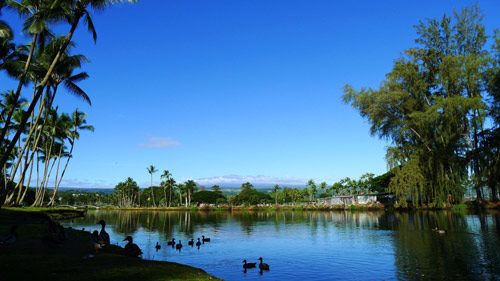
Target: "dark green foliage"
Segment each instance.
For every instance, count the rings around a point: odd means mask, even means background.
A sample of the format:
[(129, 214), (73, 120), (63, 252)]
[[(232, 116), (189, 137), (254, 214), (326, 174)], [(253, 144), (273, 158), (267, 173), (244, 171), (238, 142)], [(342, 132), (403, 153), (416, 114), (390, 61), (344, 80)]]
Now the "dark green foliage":
[(235, 205), (242, 205), (240, 204), (250, 205), (261, 204), (270, 203), (274, 202), (273, 198), (268, 194), (261, 192), (260, 192), (255, 189), (248, 187), (248, 185), (244, 184), (247, 188), (245, 188), (236, 196), (231, 199), (231, 203)]
[[(227, 201), (226, 197), (222, 194), (218, 192), (212, 191), (208, 191), (205, 190), (193, 193), (192, 198), (192, 202), (197, 203), (215, 204), (219, 202), (225, 203)], [(223, 199), (221, 200), (218, 199)]]
[(480, 199), (481, 173), (480, 138), (488, 111), (488, 89), (493, 94), (494, 87), (490, 85), (492, 73), (498, 73), (498, 65), (492, 64), (493, 58), (485, 48), (487, 38), (478, 6), (474, 6), (455, 13), (454, 17), (443, 16), (442, 20), (432, 19), (420, 22), (416, 27), (418, 36), (416, 40), (417, 47), (405, 51), (405, 55), (395, 60), (393, 69), (378, 89), (367, 89), (355, 90), (350, 86), (345, 86), (343, 100), (357, 109), (363, 117), (367, 118), (371, 126), (370, 130), (372, 134), (391, 141), (386, 157), (394, 175), (388, 187), (403, 201), (409, 198), (416, 201), (420, 198), (425, 202), (440, 204), (447, 202), (450, 194), (456, 200), (460, 200), (464, 192), (464, 183), (470, 178)]
[[(163, 197), (164, 197), (164, 189), (163, 187), (155, 186), (150, 186), (142, 191), (141, 196), (141, 206), (157, 206), (161, 203), (166, 203)], [(152, 192), (154, 189), (154, 193)]]
[(372, 181), (372, 186), (371, 190), (376, 193), (378, 193), (387, 192), (389, 187), (390, 181), (394, 175), (394, 174), (390, 171), (386, 173), (373, 178)]

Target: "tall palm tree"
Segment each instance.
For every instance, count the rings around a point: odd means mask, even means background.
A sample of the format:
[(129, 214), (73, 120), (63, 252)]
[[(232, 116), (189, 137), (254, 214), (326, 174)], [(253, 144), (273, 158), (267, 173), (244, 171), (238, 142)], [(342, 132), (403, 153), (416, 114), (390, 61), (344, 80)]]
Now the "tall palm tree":
[(310, 200), (312, 201), (314, 198), (314, 196), (317, 190), (316, 184), (315, 184), (314, 180), (310, 179), (307, 183), (306, 185), (310, 187)]
[(192, 193), (193, 193), (198, 189), (197, 184), (194, 180), (189, 180), (185, 182), (185, 186), (187, 195), (186, 200), (186, 206), (191, 205), (191, 197)]
[[(93, 34), (94, 42), (96, 41), (97, 35), (91, 18), (87, 8), (90, 7), (95, 10), (101, 10), (110, 5), (116, 2), (124, 2), (117, 0), (56, 0), (50, 4), (50, 8), (58, 9), (56, 11), (61, 11), (62, 15), (67, 19), (71, 27), (64, 42), (53, 59), (47, 72), (39, 84), (35, 94), (25, 116), (22, 121), (23, 125), (27, 123), (30, 116), (43, 93), (45, 88), (49, 82), (51, 76), (62, 55), (65, 51), (71, 41), (75, 31), (80, 21), (83, 17), (86, 24), (89, 30)], [(0, 161), (0, 168), (4, 165), (15, 146), (11, 142), (7, 148), (5, 153)], [(22, 132), (21, 131), (17, 131), (13, 138), (14, 143), (18, 140)], [(0, 199), (0, 203), (4, 200), (6, 192), (4, 191)], [(133, 0), (128, 0), (128, 2), (137, 2)]]
[[(85, 100), (90, 104), (90, 100), (87, 94), (81, 89), (75, 83), (85, 79), (89, 76), (84, 72), (73, 75), (74, 70), (81, 67), (82, 62), (89, 60), (83, 55), (69, 55), (69, 48), (66, 51), (62, 56), (57, 66), (54, 70), (49, 83), (44, 100), (45, 101), (40, 108), (37, 116), (35, 120), (31, 122), (31, 128), (25, 141), (25, 144), (18, 154), (23, 154), (26, 148), (32, 143), (30, 139), (33, 135), (34, 129), (38, 127), (38, 122), (43, 111), (47, 115), (57, 92), (58, 86), (62, 83), (69, 92)], [(59, 37), (53, 39), (45, 48), (38, 50), (34, 55), (34, 64), (31, 68), (30, 75), (35, 81), (41, 78), (46, 72), (53, 58), (64, 41), (64, 38)], [(41, 126), (38, 131), (38, 136), (34, 135), (36, 140), (32, 145), (36, 147), (40, 139), (40, 133), (44, 131), (45, 122), (48, 118), (44, 118)], [(19, 160), (12, 169), (16, 172), (20, 164)], [(23, 179), (27, 169), (29, 165), (25, 165), (25, 169), (23, 173)], [(75, 45), (71, 41), (68, 47)], [(32, 150), (32, 157), (34, 156), (35, 150)]]
[(151, 177), (151, 191), (153, 203), (153, 206), (156, 207), (154, 195), (153, 180), (153, 174), (159, 170), (153, 165), (149, 165), (151, 166), (147, 168), (148, 173), (150, 173)]
[[(87, 115), (85, 113), (81, 112), (77, 109), (72, 113), (71, 119), (68, 123), (69, 125), (69, 129), (67, 134), (69, 142), (71, 146), (70, 149), (65, 166), (58, 181), (56, 176), (56, 181), (54, 189), (54, 194), (51, 200), (51, 204), (54, 204), (55, 193), (60, 185), (72, 155), (73, 150), (75, 141), (79, 139), (80, 135), (80, 131), (86, 130), (94, 132), (94, 127), (91, 125), (86, 125), (86, 119)], [(61, 157), (59, 155), (59, 160)]]
[(164, 182), (162, 182), (164, 189), (164, 197), (165, 201), (167, 201), (166, 192), (167, 184), (168, 180), (171, 176), (172, 175), (168, 170), (164, 170), (161, 176), (160, 175), (160, 179), (166, 179), (166, 181)]
[[(179, 206), (183, 204), (182, 203), (183, 194), (186, 194), (186, 189), (185, 184), (179, 184), (177, 185), (177, 189), (179, 192)], [(187, 205), (187, 199), (186, 201), (186, 207)]]
[(175, 191), (176, 181), (172, 177), (167, 180), (167, 184), (169, 188), (169, 198), (168, 205), (170, 208), (172, 199), (172, 194), (176, 192)]
[(273, 191), (275, 195), (275, 205), (277, 205), (277, 200), (278, 192), (280, 188), (278, 184), (277, 184), (273, 187)]

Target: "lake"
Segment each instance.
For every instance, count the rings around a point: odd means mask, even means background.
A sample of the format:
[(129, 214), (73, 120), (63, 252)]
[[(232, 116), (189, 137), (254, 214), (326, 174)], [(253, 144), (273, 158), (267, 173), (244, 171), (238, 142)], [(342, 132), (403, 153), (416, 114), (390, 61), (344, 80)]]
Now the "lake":
[[(477, 214), (460, 213), (449, 211), (391, 212), (377, 211), (334, 211), (330, 212), (286, 211), (190, 212), (96, 210), (87, 212), (86, 217), (62, 223), (77, 229), (84, 228), (89, 231), (100, 230), (99, 220), (104, 219), (107, 224), (106, 229), (111, 237), (111, 243), (123, 246), (127, 243), (122, 241), (127, 235), (131, 235), (142, 250), (144, 259), (176, 262), (201, 268), (213, 275), (228, 280), (446, 280), (500, 280), (500, 211)], [(258, 268), (243, 270), (242, 261), (257, 262), (260, 256), (270, 267), (270, 271), (261, 272)], [(199, 248), (188, 246), (188, 241), (192, 238), (196, 239), (202, 235), (212, 239)], [(180, 252), (166, 244), (173, 238), (182, 241), (183, 247)], [(445, 235), (432, 231), (434, 227), (446, 230)], [(158, 252), (154, 248), (157, 240), (162, 247)]]

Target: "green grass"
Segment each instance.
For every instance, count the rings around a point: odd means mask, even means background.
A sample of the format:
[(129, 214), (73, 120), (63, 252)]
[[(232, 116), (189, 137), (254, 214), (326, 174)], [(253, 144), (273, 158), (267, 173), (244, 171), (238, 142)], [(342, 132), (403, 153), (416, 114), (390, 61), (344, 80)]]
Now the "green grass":
[(56, 247), (50, 247), (42, 242), (47, 226), (46, 213), (63, 212), (68, 210), (40, 209), (32, 209), (24, 208), (20, 209), (0, 209), (0, 234), (8, 233), (12, 224), (18, 225), (19, 239), (15, 244), (0, 247), (0, 280), (135, 280), (222, 280), (208, 274), (202, 270), (188, 266), (170, 262), (149, 261), (136, 258), (130, 258), (123, 255), (123, 248), (111, 244), (99, 254), (92, 257), (88, 256), (93, 252), (90, 233), (66, 228), (68, 239)]

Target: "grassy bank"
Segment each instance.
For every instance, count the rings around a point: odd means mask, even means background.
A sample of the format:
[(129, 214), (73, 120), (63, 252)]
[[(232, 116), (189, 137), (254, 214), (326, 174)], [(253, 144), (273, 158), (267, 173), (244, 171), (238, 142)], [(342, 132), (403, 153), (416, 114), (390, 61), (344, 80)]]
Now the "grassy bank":
[(44, 209), (16, 208), (16, 209), (0, 209), (0, 235), (8, 233), (11, 225), (17, 224), (19, 237), (15, 244), (0, 246), (0, 264), (1, 280), (118, 280), (122, 279), (143, 280), (222, 280), (208, 274), (203, 270), (176, 263), (143, 260), (124, 256), (122, 247), (110, 245), (98, 255), (90, 255), (93, 251), (90, 233), (66, 228), (67, 239), (59, 245), (49, 245), (43, 242), (47, 227), (47, 216), (58, 218), (75, 216), (75, 210), (69, 209)]

